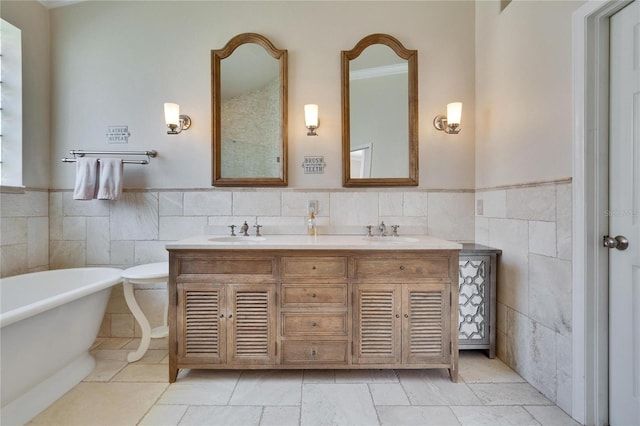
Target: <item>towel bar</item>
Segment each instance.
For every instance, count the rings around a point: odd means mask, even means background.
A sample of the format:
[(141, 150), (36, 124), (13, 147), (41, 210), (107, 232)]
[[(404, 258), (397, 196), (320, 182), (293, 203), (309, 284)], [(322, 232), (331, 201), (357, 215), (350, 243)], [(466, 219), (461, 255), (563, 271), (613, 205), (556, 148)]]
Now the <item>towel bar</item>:
[(143, 155), (147, 156), (147, 160), (129, 160), (127, 159), (123, 160), (123, 163), (132, 164), (139, 164), (144, 165), (149, 164), (151, 158), (157, 157), (157, 150), (143, 151), (96, 151), (74, 150), (70, 150), (69, 153), (75, 157), (73, 158), (65, 158), (67, 157), (61, 159), (62, 162), (76, 162), (78, 157), (83, 157), (86, 155)]

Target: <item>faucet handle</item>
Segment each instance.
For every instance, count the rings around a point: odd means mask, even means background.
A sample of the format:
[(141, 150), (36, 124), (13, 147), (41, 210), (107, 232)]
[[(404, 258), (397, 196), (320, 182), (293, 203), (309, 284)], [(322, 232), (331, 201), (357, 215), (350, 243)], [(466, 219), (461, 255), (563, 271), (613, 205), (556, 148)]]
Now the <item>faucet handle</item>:
[(235, 229), (236, 225), (230, 225), (227, 227), (231, 228), (231, 236), (236, 236), (234, 229)]
[(366, 227), (368, 231), (367, 230), (367, 235), (368, 237), (372, 237), (373, 236), (372, 234), (372, 230), (373, 226), (371, 225), (367, 225)]
[(259, 237), (261, 236), (260, 229), (263, 226), (256, 223), (256, 225), (254, 225), (254, 228), (256, 228), (256, 236)]
[(391, 226), (393, 231), (392, 232), (392, 236), (394, 237), (398, 237), (398, 228), (401, 226), (399, 225), (393, 225)]

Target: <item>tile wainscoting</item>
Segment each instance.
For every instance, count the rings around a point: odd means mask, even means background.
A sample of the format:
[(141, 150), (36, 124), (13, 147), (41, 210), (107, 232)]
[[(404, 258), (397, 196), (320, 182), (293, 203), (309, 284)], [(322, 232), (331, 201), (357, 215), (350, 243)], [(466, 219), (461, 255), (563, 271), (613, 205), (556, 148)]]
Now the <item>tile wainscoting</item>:
[[(455, 191), (407, 189), (351, 190), (256, 189), (130, 190), (118, 201), (74, 201), (70, 190), (27, 190), (23, 193), (1, 193), (0, 276), (8, 276), (40, 269), (103, 265), (125, 268), (139, 264), (166, 260), (165, 246), (167, 242), (198, 234), (227, 234), (229, 225), (260, 222), (265, 234), (301, 234), (305, 233), (307, 200), (319, 200), (318, 223), (321, 233), (364, 233), (364, 225), (377, 223), (400, 224), (400, 234), (428, 234), (453, 240), (477, 242), (502, 249), (498, 279), (498, 356), (567, 413), (571, 408), (571, 203), (571, 180), (510, 187)], [(115, 286), (101, 330), (101, 336), (130, 338), (141, 334), (124, 300), (121, 286)], [(136, 297), (152, 324), (160, 324), (166, 292), (161, 287), (139, 287)], [(478, 199), (483, 201), (482, 215), (474, 214)]]
[(17, 191), (3, 187), (0, 191), (0, 277), (4, 277), (49, 269), (49, 243), (48, 190), (37, 190)]
[(475, 220), (476, 243), (502, 248), (498, 274), (497, 335), (497, 352), (499, 357), (562, 409), (570, 413), (572, 400), (572, 278), (571, 274), (572, 224), (572, 189), (570, 179), (562, 181), (476, 191), (476, 203), (482, 203), (483, 215), (477, 214)]
[[(366, 234), (365, 226), (383, 221), (389, 225), (398, 223), (400, 234), (428, 234), (453, 240), (470, 241), (474, 238), (474, 190), (449, 191), (411, 190), (322, 190), (262, 189), (160, 190), (126, 191), (119, 201), (75, 201), (70, 191), (51, 191), (49, 198), (50, 269), (70, 267), (106, 265), (123, 268), (167, 259), (165, 243), (196, 235), (209, 234), (228, 234), (230, 224), (241, 225), (245, 220), (252, 226), (257, 220), (262, 226), (262, 234), (306, 234), (307, 200), (318, 200), (317, 224), (321, 234)], [(104, 337), (138, 337), (140, 331), (124, 300), (121, 285), (114, 288), (100, 334)], [(161, 324), (166, 291), (152, 286), (136, 289), (136, 298), (152, 325)]]

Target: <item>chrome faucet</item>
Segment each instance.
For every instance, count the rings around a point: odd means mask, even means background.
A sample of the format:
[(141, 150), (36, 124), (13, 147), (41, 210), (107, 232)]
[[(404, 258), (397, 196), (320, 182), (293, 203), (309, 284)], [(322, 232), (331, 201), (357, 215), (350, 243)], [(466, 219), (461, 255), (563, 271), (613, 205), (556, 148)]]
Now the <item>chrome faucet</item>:
[(260, 228), (263, 226), (256, 223), (256, 225), (254, 225), (254, 228), (256, 228), (256, 236), (259, 237), (261, 236)]
[(383, 221), (382, 221), (378, 227), (379, 234), (382, 238), (383, 237), (387, 235), (386, 230), (386, 226)]
[(399, 237), (398, 230), (398, 228), (401, 226), (399, 225), (393, 225), (391, 226), (393, 231), (392, 232), (392, 236), (395, 237)]
[(369, 237), (373, 237), (372, 232), (373, 225), (372, 227), (372, 225), (368, 225), (366, 226), (367, 230), (367, 236)]
[(235, 231), (234, 232), (236, 225), (230, 225), (227, 227), (231, 228), (231, 234), (229, 235), (233, 236), (236, 236)]
[(249, 228), (249, 226), (246, 221), (245, 221), (243, 225), (240, 227), (240, 231), (242, 236), (249, 236), (248, 232)]

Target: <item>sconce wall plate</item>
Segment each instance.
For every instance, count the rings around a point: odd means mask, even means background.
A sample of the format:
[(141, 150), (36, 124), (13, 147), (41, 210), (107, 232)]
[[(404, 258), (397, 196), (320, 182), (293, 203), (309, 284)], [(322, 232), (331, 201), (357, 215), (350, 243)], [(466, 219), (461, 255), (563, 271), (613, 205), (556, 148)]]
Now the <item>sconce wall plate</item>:
[(461, 131), (460, 125), (462, 110), (462, 102), (453, 102), (448, 104), (447, 105), (447, 115), (440, 114), (435, 117), (433, 121), (433, 124), (436, 129), (440, 131), (443, 131), (448, 134), (457, 134)]
[(448, 124), (447, 118), (444, 114), (440, 114), (435, 117), (433, 122), (434, 126), (437, 130), (443, 131), (448, 134), (458, 134), (461, 130), (458, 124)]

